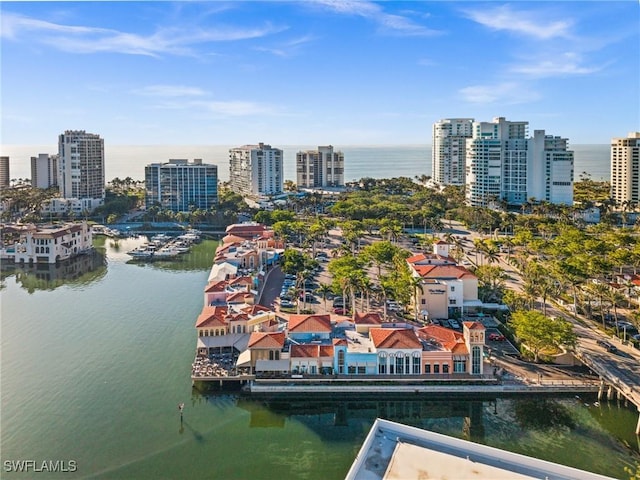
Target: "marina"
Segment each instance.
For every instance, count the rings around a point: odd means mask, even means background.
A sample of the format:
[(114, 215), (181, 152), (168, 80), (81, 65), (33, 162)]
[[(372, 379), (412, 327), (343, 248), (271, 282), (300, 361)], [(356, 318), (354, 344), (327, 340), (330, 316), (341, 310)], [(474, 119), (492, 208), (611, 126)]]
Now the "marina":
[[(133, 263), (126, 253), (145, 242), (142, 238), (96, 239), (95, 247), (107, 260), (80, 278), (45, 283), (30, 291), (15, 274), (3, 273), (3, 287), (0, 291), (3, 321), (2, 430), (3, 460), (26, 458), (64, 458), (77, 460), (78, 470), (65, 478), (125, 479), (190, 478), (209, 472), (217, 478), (261, 478), (267, 470), (273, 478), (344, 479), (375, 418), (380, 417), (619, 478), (626, 478), (623, 468), (640, 458), (634, 429), (636, 418), (634, 411), (615, 400), (602, 399), (596, 407), (597, 394), (551, 395), (545, 398), (480, 396), (462, 399), (449, 396), (436, 401), (410, 393), (404, 398), (316, 398), (312, 395), (256, 401), (236, 393), (193, 388), (190, 374), (194, 343), (193, 321), (202, 307), (202, 286), (206, 283), (217, 243), (207, 239), (193, 246), (182, 262)], [(182, 424), (176, 405), (184, 403)], [(112, 301), (121, 298), (136, 298), (135, 302)], [(2, 474), (8, 478), (24, 478), (18, 474)], [(249, 448), (251, 455), (238, 456)]]

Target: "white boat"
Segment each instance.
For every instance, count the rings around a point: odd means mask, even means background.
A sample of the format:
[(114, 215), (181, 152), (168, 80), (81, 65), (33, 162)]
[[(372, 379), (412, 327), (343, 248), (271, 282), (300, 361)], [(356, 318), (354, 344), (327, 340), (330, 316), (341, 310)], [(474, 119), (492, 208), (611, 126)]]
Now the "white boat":
[(171, 258), (177, 256), (180, 252), (174, 247), (163, 247), (155, 252), (154, 257), (154, 258), (159, 259)]
[(126, 253), (135, 259), (149, 259), (155, 256), (156, 252), (156, 247), (153, 245), (144, 244)]

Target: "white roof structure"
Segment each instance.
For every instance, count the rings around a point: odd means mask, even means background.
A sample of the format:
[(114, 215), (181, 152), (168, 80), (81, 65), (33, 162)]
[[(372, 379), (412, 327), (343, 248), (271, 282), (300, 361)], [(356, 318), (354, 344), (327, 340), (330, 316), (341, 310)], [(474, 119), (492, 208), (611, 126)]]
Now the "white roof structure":
[(374, 423), (346, 477), (346, 480), (382, 480), (418, 478), (426, 480), (457, 479), (492, 480), (512, 480), (535, 479), (558, 480), (614, 480), (609, 477), (467, 441), (377, 418)]
[(220, 263), (214, 263), (212, 267), (208, 278), (208, 282), (213, 282), (220, 281), (235, 277), (238, 267), (228, 262), (224, 262)]

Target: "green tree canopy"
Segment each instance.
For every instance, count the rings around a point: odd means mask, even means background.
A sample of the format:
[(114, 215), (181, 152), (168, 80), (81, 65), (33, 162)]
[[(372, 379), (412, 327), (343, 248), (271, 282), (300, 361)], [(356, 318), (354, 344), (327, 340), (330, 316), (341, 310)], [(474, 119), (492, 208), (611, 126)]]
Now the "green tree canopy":
[(572, 324), (561, 318), (551, 318), (537, 311), (531, 310), (521, 310), (513, 313), (511, 319), (511, 324), (517, 337), (529, 348), (534, 355), (535, 362), (539, 361), (540, 354), (546, 351), (553, 351), (563, 346), (575, 346), (576, 338)]

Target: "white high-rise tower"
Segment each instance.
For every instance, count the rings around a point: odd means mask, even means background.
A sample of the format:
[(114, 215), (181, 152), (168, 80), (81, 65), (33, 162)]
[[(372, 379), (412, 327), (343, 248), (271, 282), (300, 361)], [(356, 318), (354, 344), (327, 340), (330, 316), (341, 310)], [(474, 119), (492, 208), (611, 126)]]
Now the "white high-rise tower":
[(465, 184), (466, 151), (466, 140), (472, 136), (472, 132), (473, 118), (452, 118), (441, 120), (433, 124), (432, 147), (432, 180), (441, 185), (456, 185), (460, 186)]
[(104, 203), (105, 191), (104, 156), (104, 140), (97, 134), (88, 133), (83, 130), (74, 131), (68, 130), (59, 136), (58, 149), (58, 184), (62, 197), (66, 199), (79, 199), (82, 204), (82, 208), (91, 211)]
[(632, 202), (637, 206), (640, 201), (640, 132), (630, 132), (626, 138), (612, 138), (611, 145), (611, 196), (621, 207), (624, 202)]

